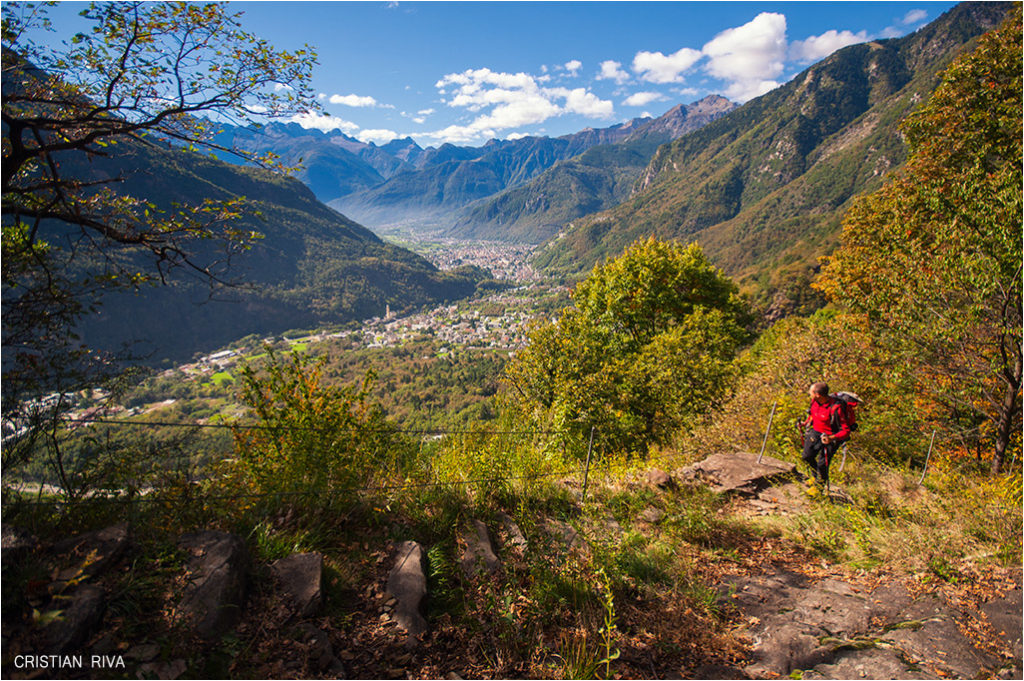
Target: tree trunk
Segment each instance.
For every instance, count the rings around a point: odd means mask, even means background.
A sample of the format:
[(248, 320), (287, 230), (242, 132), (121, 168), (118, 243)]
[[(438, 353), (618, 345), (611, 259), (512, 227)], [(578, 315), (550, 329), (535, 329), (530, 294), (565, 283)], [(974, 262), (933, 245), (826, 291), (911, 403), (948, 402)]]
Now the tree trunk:
[(1018, 401), (1018, 394), (1021, 388), (1022, 376), (1022, 358), (1018, 353), (1012, 375), (1007, 376), (1007, 383), (1005, 395), (999, 411), (999, 422), (997, 427), (995, 451), (990, 472), (994, 475), (1001, 472), (1006, 450), (1008, 448), (1016, 415), (1020, 409)]

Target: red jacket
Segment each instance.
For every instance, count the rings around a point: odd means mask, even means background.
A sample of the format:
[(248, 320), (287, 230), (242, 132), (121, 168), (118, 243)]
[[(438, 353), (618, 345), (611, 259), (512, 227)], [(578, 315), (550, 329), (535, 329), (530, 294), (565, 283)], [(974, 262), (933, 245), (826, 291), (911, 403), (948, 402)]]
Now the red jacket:
[(844, 439), (849, 437), (851, 431), (845, 415), (845, 410), (838, 400), (831, 398), (824, 404), (819, 404), (817, 400), (811, 400), (808, 419), (803, 424), (811, 425), (816, 432), (828, 434), (837, 439)]

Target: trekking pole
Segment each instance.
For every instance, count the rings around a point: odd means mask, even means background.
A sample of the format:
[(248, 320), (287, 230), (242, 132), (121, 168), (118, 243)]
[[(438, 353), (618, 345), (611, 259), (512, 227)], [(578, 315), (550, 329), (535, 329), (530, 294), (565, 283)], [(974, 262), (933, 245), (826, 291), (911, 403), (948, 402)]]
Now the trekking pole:
[(922, 485), (926, 475), (931, 454), (937, 430), (933, 430), (927, 455), (926, 454), (926, 459), (922, 473), (918, 483), (919, 486)]
[(590, 434), (584, 478), (582, 491), (581, 506), (585, 501), (587, 490), (589, 473), (591, 462), (591, 458), (593, 446), (594, 433), (595, 427), (592, 426)]
[(776, 400), (773, 404), (768, 424), (762, 445), (757, 461), (758, 464), (760, 464), (766, 448), (772, 424), (778, 401)]

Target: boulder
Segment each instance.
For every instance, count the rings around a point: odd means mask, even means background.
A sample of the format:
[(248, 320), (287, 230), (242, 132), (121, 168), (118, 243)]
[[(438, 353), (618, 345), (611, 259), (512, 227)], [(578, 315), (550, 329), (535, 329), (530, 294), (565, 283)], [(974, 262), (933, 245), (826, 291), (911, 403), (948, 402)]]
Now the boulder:
[(420, 611), (420, 605), (427, 592), (427, 585), (424, 569), (424, 552), (422, 546), (414, 541), (405, 541), (398, 545), (394, 565), (387, 580), (386, 593), (396, 600), (393, 617), (398, 626), (408, 633), (410, 641), (416, 639), (427, 631), (427, 622)]
[(520, 528), (513, 518), (503, 512), (499, 512), (497, 516), (501, 524), (505, 537), (505, 544), (506, 548), (511, 548), (520, 553), (525, 553), (528, 543)]
[(306, 649), (306, 658), (312, 671), (319, 673), (327, 672), (335, 678), (345, 678), (345, 669), (343, 663), (335, 654), (327, 633), (310, 623), (301, 623), (294, 632), (296, 638)]
[(647, 471), (646, 476), (646, 481), (649, 486), (665, 491), (673, 488), (675, 484), (671, 476), (665, 472), (659, 469), (652, 469)]
[(105, 607), (105, 594), (100, 586), (84, 584), (79, 586), (69, 594), (56, 597), (52, 604), (62, 612), (46, 626), (46, 634), (52, 651), (56, 653), (65, 653), (79, 648), (100, 625)]
[(58, 542), (51, 548), (51, 552), (60, 563), (67, 566), (58, 572), (55, 591), (60, 591), (63, 583), (99, 575), (123, 556), (130, 542), (130, 530), (127, 522), (122, 522), (97, 531), (87, 533)]
[(795, 465), (769, 457), (763, 457), (759, 464), (757, 455), (745, 452), (715, 454), (701, 461), (686, 467), (679, 473), (682, 478), (707, 484), (713, 491), (729, 494), (754, 495), (759, 491), (771, 485), (773, 481), (792, 475), (796, 469)]
[(479, 569), (488, 574), (494, 574), (500, 569), (501, 563), (496, 555), (486, 526), (482, 521), (474, 520), (472, 524), (472, 531), (464, 533), (463, 538), (466, 547), (460, 561), (462, 569), (467, 578), (472, 577)]
[(312, 553), (297, 553), (278, 560), (271, 564), (271, 569), (280, 586), (281, 592), (292, 613), (301, 618), (311, 617), (317, 614), (323, 603), (322, 588), (323, 554), (314, 552)]
[(189, 578), (179, 609), (183, 617), (200, 637), (210, 640), (219, 637), (235, 626), (241, 617), (248, 577), (249, 561), (248, 552), (242, 539), (235, 535), (216, 531), (202, 531), (182, 536), (178, 545), (191, 554), (187, 567)]

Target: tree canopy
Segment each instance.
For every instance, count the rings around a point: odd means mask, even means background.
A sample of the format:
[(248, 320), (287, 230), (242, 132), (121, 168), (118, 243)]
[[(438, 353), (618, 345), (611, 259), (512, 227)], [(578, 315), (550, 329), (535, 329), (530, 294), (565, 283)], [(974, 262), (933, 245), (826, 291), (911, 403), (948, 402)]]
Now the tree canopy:
[(918, 367), (916, 390), (945, 405), (950, 416), (967, 412), (990, 422), (996, 437), (992, 469), (999, 472), (1013, 432), (1020, 430), (1022, 361), (1021, 238), (1022, 212), (1022, 78), (1021, 9), (1018, 4), (1001, 28), (983, 36), (975, 50), (952, 63), (932, 98), (902, 124), (911, 153), (904, 170), (894, 174), (879, 190), (856, 201), (845, 218), (841, 246), (827, 262), (818, 285), (835, 301), (867, 315), (876, 333), (886, 341), (894, 357)]
[(507, 370), (517, 407), (537, 422), (584, 437), (595, 427), (597, 441), (606, 451), (643, 452), (650, 444), (665, 441), (675, 430), (720, 401), (728, 391), (733, 355), (747, 336), (744, 328), (749, 316), (734, 284), (707, 260), (699, 246), (646, 240), (638, 241), (617, 258), (596, 267), (589, 278), (578, 285), (572, 295), (576, 307), (565, 307), (557, 321), (541, 323), (532, 332), (528, 347), (518, 354)]
[[(10, 2), (2, 7), (2, 238), (4, 417), (15, 415), (24, 399), (45, 391), (75, 389), (106, 361), (80, 345), (72, 332), (75, 321), (95, 308), (101, 292), (116, 287), (137, 287), (149, 281), (165, 281), (170, 270), (181, 267), (213, 284), (224, 281), (229, 255), (260, 236), (232, 226), (246, 202), (240, 197), (161, 207), (118, 190), (126, 175), (117, 158), (127, 149), (139, 145), (157, 145), (185, 151), (230, 152), (212, 141), (218, 123), (227, 120), (243, 125), (316, 108), (310, 77), (316, 58), (312, 50), (280, 51), (241, 28), (240, 15), (229, 13), (227, 3), (145, 2), (92, 3), (80, 13), (92, 27), (60, 43), (41, 39), (51, 27), (46, 15), (47, 4)], [(268, 166), (274, 159), (248, 156), (250, 162)]]

